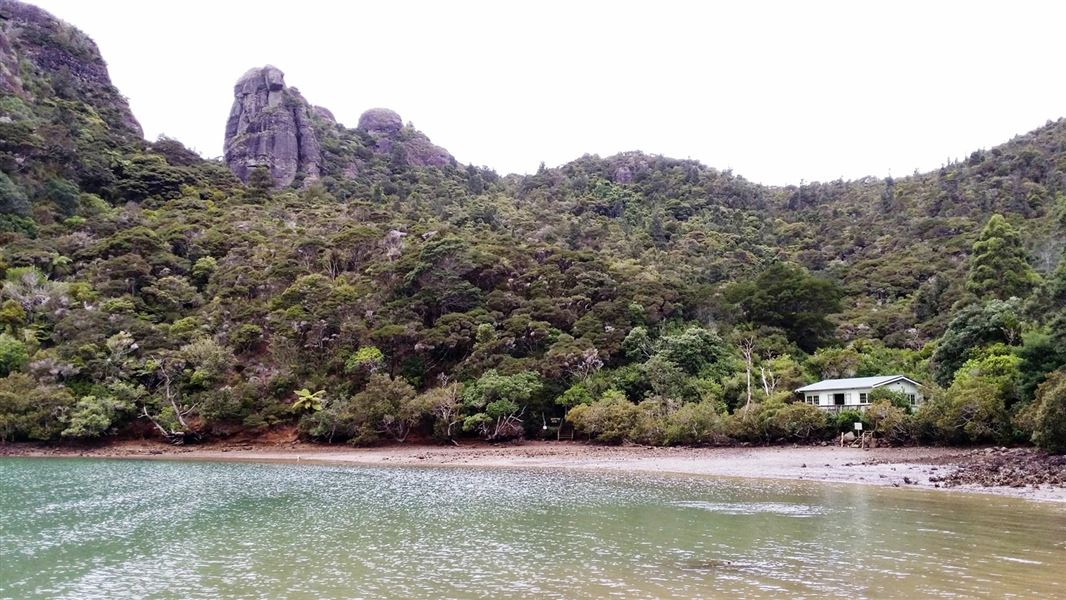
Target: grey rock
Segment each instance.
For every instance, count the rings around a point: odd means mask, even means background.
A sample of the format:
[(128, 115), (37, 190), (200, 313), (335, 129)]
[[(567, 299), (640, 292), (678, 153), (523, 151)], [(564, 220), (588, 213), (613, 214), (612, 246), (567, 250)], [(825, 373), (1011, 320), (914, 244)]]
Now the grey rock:
[(366, 111), (360, 116), (358, 128), (370, 135), (374, 142), (373, 150), (379, 154), (388, 155), (392, 158), (405, 161), (408, 165), (443, 167), (455, 162), (454, 157), (446, 150), (432, 143), (429, 138), (422, 133), (410, 127), (405, 128), (402, 119), (397, 112), (384, 108), (375, 108)]
[(54, 86), (62, 85), (66, 93), (83, 101), (94, 108), (112, 131), (128, 139), (132, 137), (143, 139), (143, 130), (129, 108), (127, 101), (112, 84), (106, 65), (96, 44), (86, 34), (39, 8), (16, 0), (0, 0), (0, 93), (29, 98), (32, 94), (23, 85), (20, 73), (22, 60), (31, 72), (48, 77)]
[(373, 135), (380, 135), (392, 138), (398, 135), (403, 127), (403, 122), (399, 114), (389, 109), (383, 108), (374, 108), (366, 111), (359, 117), (358, 128), (368, 132)]
[(337, 124), (336, 119), (331, 111), (324, 107), (315, 105), (317, 106), (313, 106), (313, 110), (314, 114), (327, 121), (333, 124)]
[(283, 72), (274, 66), (250, 69), (239, 79), (234, 88), (234, 101), (226, 127), (224, 151), (225, 160), (231, 171), (243, 181), (247, 181), (249, 175), (256, 168), (262, 166), (269, 170), (277, 187), (288, 187), (301, 175), (305, 186), (316, 180), (321, 176), (321, 145), (312, 123), (312, 108), (296, 88), (286, 87)]

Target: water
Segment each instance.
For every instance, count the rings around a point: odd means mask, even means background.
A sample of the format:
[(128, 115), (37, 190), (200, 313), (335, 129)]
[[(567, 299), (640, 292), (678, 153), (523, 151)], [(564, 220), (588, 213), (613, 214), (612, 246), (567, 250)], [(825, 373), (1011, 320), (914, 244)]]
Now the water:
[(975, 495), (854, 486), (662, 476), (458, 468), (389, 468), (0, 458), (0, 598), (546, 598), (923, 597), (1066, 598), (1066, 507)]

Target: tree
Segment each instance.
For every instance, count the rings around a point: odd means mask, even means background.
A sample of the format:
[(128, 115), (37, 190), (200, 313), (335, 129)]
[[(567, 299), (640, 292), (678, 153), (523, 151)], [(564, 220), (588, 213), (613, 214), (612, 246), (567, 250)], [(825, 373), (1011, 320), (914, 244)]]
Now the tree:
[(618, 443), (632, 439), (635, 428), (640, 417), (640, 409), (618, 392), (606, 393), (600, 400), (589, 404), (579, 405), (569, 410), (565, 418), (574, 425), (575, 429), (598, 441), (608, 443)]
[(434, 434), (441, 439), (454, 442), (455, 427), (462, 422), (461, 411), (463, 406), (462, 399), (463, 385), (457, 382), (448, 382), (446, 378), (442, 378), (442, 385), (429, 389), (418, 397), (416, 402), (434, 417)]
[(980, 232), (978, 240), (974, 244), (970, 264), (970, 271), (966, 286), (968, 291), (983, 299), (992, 298), (1003, 300), (1013, 297), (1025, 298), (1039, 282), (1039, 277), (1029, 264), (1027, 254), (1020, 234), (1002, 215), (994, 214)]
[(95, 438), (106, 434), (120, 418), (133, 410), (133, 403), (125, 399), (108, 396), (101, 397), (93, 396), (86, 396), (79, 399), (67, 421), (67, 427), (60, 433), (63, 438)]
[(740, 308), (749, 321), (762, 325), (780, 328), (785, 331), (791, 341), (807, 352), (812, 352), (831, 338), (834, 326), (826, 317), (840, 310), (841, 290), (832, 281), (813, 276), (801, 267), (778, 262), (765, 269), (753, 280), (732, 285), (724, 291), (726, 300)]
[(827, 420), (825, 411), (813, 405), (797, 402), (783, 407), (773, 413), (770, 423), (775, 432), (785, 439), (793, 441), (806, 441), (823, 437), (827, 429)]
[(12, 336), (5, 333), (0, 333), (0, 377), (6, 377), (9, 373), (20, 370), (25, 364), (28, 359), (28, 354), (25, 344)]
[(1047, 376), (1046, 380), (1038, 389), (1037, 393), (1034, 429), (1032, 440), (1036, 445), (1050, 452), (1061, 453), (1066, 453), (1066, 368), (1061, 368)]
[(264, 199), (269, 197), (271, 192), (275, 186), (275, 181), (268, 168), (264, 166), (257, 166), (248, 175), (247, 185), (249, 196), (256, 199)]
[(55, 439), (65, 427), (61, 418), (75, 404), (74, 399), (66, 387), (54, 385), (44, 385), (21, 373), (15, 373), (0, 379), (0, 441), (41, 440)]
[(292, 412), (316, 412), (323, 410), (325, 399), (325, 390), (319, 390), (312, 393), (306, 387), (295, 392), (296, 397), (291, 406)]
[(723, 419), (718, 409), (717, 403), (709, 401), (704, 401), (696, 403), (687, 403), (668, 415), (665, 429), (664, 444), (681, 444), (694, 445), (724, 442)]
[(464, 420), (463, 429), (467, 431), (479, 431), (487, 440), (494, 440), (518, 437), (522, 435), (522, 415), (532, 397), (540, 391), (543, 385), (540, 377), (536, 372), (526, 371), (511, 375), (501, 375), (495, 370), (490, 370), (484, 374), (475, 382), (464, 390), (463, 395), (464, 405), (473, 413)]
[(1013, 344), (1021, 339), (1020, 301), (1016, 299), (1003, 300), (990, 300), (982, 304), (971, 304), (962, 309), (950, 323), (947, 329), (939, 341), (932, 357), (932, 369), (934, 378), (939, 385), (946, 386), (952, 382), (956, 372), (973, 354), (977, 350), (987, 345), (996, 343)]
[(364, 371), (372, 374), (381, 369), (385, 361), (384, 355), (380, 349), (374, 346), (362, 346), (345, 361), (345, 371), (351, 373), (355, 373)]
[(371, 375), (364, 390), (354, 396), (348, 409), (356, 428), (355, 443), (366, 443), (376, 441), (381, 434), (387, 435), (398, 442), (404, 442), (412, 426), (418, 423), (424, 413), (421, 406), (414, 402), (417, 392), (406, 380), (376, 373)]

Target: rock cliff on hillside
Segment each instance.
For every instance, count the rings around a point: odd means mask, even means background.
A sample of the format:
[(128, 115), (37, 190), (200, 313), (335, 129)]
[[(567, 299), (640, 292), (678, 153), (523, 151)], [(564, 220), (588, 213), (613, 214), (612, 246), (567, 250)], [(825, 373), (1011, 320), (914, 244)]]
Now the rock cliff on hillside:
[(358, 129), (368, 134), (374, 141), (373, 150), (378, 153), (389, 155), (400, 152), (407, 163), (414, 166), (423, 166), (444, 167), (455, 160), (447, 150), (433, 144), (427, 136), (412, 128), (405, 128), (400, 115), (391, 110), (383, 108), (374, 108), (363, 113), (359, 120)]
[(321, 174), (321, 147), (312, 122), (312, 108), (296, 89), (285, 86), (284, 75), (279, 69), (269, 66), (251, 69), (240, 78), (234, 88), (234, 101), (226, 127), (224, 152), (226, 163), (234, 174), (245, 181), (255, 168), (262, 166), (268, 169), (278, 187), (290, 186), (299, 175), (305, 184), (318, 179)]
[(0, 0), (0, 93), (15, 96), (27, 102), (46, 99), (54, 95), (62, 99), (83, 102), (93, 108), (109, 129), (109, 134), (129, 140), (143, 138), (141, 126), (132, 114), (125, 99), (111, 83), (106, 65), (95, 43), (85, 34), (41, 9), (15, 0)]
[(268, 167), (277, 187), (287, 187), (296, 182), (305, 185), (326, 176), (345, 178), (367, 172), (370, 161), (375, 160), (389, 164), (418, 167), (443, 167), (456, 163), (448, 151), (433, 144), (427, 136), (404, 123), (396, 111), (380, 108), (370, 109), (361, 116), (357, 128), (351, 131), (338, 123), (330, 110), (308, 103), (294, 87), (286, 86), (283, 72), (273, 66), (251, 69), (239, 79), (234, 89), (234, 101), (225, 132), (225, 161), (234, 174), (245, 181), (256, 167)]

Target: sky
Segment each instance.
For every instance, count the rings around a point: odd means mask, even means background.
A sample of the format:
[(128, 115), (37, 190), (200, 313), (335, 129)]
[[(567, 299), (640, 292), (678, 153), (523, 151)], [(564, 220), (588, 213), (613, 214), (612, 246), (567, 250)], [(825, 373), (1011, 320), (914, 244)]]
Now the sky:
[(463, 162), (488, 166), (501, 174), (535, 172), (541, 162), (554, 167), (586, 154), (608, 155), (630, 150), (696, 160), (761, 183), (780, 185), (928, 171), (1066, 116), (1066, 1), (872, 1), (851, 2), (507, 1), (387, 2), (191, 0), (176, 2), (102, 0), (39, 0), (35, 3), (89, 34), (98, 43), (116, 86), (127, 97), (149, 140), (165, 133), (208, 157), (220, 156), (234, 82), (249, 68), (273, 63), (311, 103), (329, 108), (341, 123), (353, 128), (364, 109), (390, 107)]

